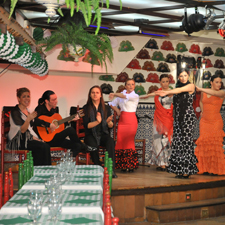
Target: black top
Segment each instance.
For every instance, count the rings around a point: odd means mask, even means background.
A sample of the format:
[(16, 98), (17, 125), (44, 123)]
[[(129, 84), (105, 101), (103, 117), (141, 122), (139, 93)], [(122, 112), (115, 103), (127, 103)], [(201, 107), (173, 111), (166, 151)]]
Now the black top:
[[(88, 127), (88, 123), (93, 122), (92, 120), (91, 122), (90, 116), (88, 114), (88, 108), (87, 103), (83, 108), (83, 109), (85, 116), (83, 118), (83, 123), (85, 130), (85, 135), (93, 135), (92, 130), (92, 128), (89, 129)], [(102, 122), (96, 126), (96, 132), (100, 137), (103, 132), (104, 134), (102, 126)], [(107, 115), (106, 119), (104, 118), (102, 118), (102, 120), (106, 120), (110, 115), (111, 117), (111, 111), (109, 106), (107, 105), (105, 105), (107, 113)], [(100, 111), (99, 107), (98, 110), (97, 110), (94, 106), (93, 110), (94, 108), (95, 119), (98, 111), (99, 113)], [(106, 123), (105, 123), (106, 125), (108, 124)], [(108, 130), (108, 127), (107, 128)]]

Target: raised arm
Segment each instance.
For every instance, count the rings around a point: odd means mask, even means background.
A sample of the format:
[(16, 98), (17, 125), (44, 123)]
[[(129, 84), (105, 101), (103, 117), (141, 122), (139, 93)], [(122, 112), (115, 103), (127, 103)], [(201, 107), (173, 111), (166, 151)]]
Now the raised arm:
[(197, 90), (205, 93), (211, 95), (216, 96), (221, 98), (225, 98), (225, 92), (222, 90), (217, 90), (219, 91), (215, 90), (214, 90), (206, 88), (201, 88), (197, 87)]
[(152, 97), (156, 95), (155, 92), (153, 92), (147, 95), (141, 96), (140, 95), (139, 99), (146, 99), (150, 97)]
[(127, 98), (125, 97), (127, 96), (122, 93), (111, 93), (110, 92), (109, 97), (110, 102), (114, 97), (125, 98)]
[(184, 87), (172, 89), (167, 91), (156, 91), (155, 94), (157, 95), (164, 96), (174, 94), (178, 94), (184, 92), (194, 92), (195, 88), (195, 85), (193, 84), (189, 84), (185, 86)]

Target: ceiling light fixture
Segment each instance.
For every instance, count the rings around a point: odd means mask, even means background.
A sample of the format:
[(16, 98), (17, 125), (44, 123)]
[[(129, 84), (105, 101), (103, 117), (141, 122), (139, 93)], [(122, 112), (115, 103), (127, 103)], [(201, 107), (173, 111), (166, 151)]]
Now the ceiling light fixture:
[(60, 6), (65, 4), (65, 0), (34, 0), (38, 3), (43, 5), (47, 8), (45, 12), (45, 13), (48, 17), (52, 17), (56, 15), (56, 13), (55, 9), (59, 8)]

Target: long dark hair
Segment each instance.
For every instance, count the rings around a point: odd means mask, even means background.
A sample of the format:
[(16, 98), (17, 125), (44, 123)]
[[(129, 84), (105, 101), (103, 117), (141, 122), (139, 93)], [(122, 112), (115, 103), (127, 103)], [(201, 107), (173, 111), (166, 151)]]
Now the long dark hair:
[(28, 88), (24, 87), (23, 88), (19, 88), (16, 90), (16, 94), (19, 99), (23, 93), (28, 92), (30, 93), (30, 90)]
[(97, 85), (96, 85), (92, 87), (91, 87), (88, 94), (87, 107), (88, 105), (88, 115), (90, 118), (90, 112), (94, 107), (94, 105), (91, 97), (91, 93), (94, 88), (98, 88), (100, 91), (101, 95), (100, 102), (99, 106), (101, 106), (98, 108), (103, 110), (105, 119), (106, 119), (107, 115), (105, 104), (103, 97), (103, 95), (101, 87)]
[(48, 101), (50, 100), (50, 95), (56, 94), (52, 91), (50, 90), (48, 90), (44, 92), (41, 98), (39, 98), (38, 103), (38, 105), (41, 105), (45, 103), (45, 100), (49, 100)]
[[(216, 74), (212, 76), (211, 77), (210, 82), (211, 82), (215, 81), (213, 80), (217, 78), (221, 78), (221, 80), (222, 80), (222, 78), (220, 74)], [(220, 91), (222, 89), (224, 89), (224, 85), (222, 81), (221, 81), (221, 85)]]

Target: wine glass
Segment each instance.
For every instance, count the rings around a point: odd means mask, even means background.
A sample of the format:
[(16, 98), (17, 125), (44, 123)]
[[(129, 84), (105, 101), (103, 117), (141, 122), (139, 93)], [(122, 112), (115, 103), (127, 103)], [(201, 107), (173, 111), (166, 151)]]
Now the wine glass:
[(61, 213), (62, 207), (62, 197), (58, 195), (52, 195), (50, 199), (49, 200), (48, 208), (51, 219), (50, 217), (49, 221), (53, 221), (56, 222), (57, 220), (57, 215), (58, 217)]
[(28, 213), (29, 217), (33, 220), (32, 224), (37, 224), (37, 221), (40, 217), (42, 213), (42, 202), (37, 199), (29, 199), (27, 206), (28, 209)]

